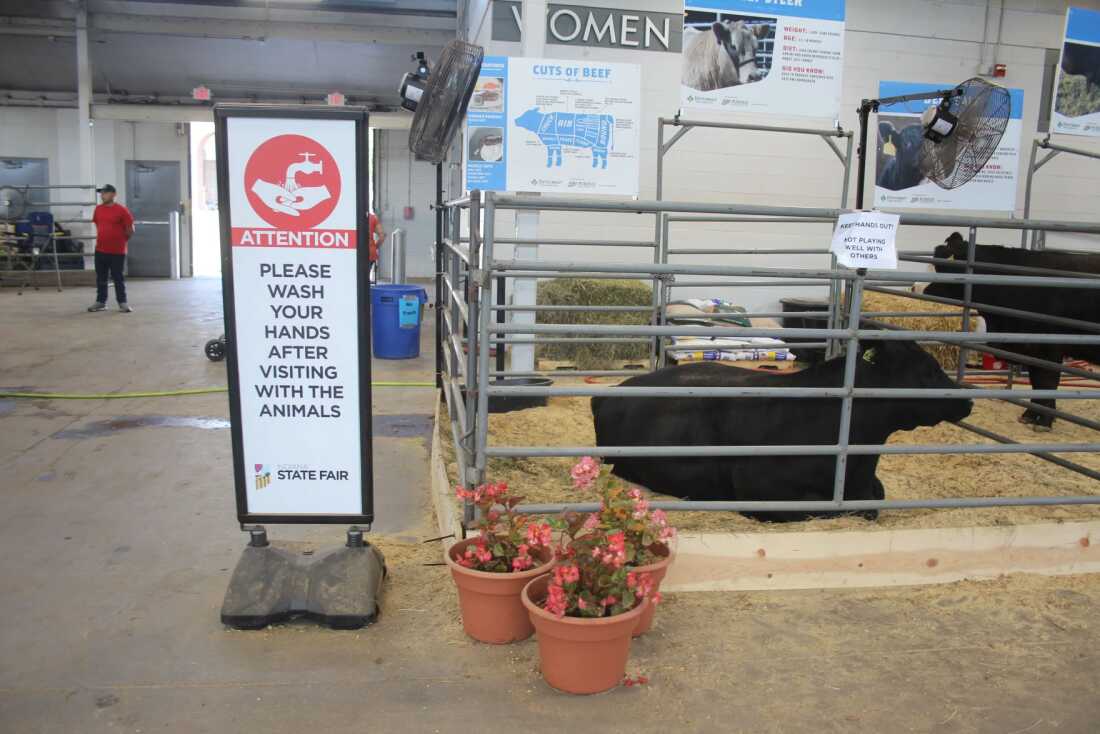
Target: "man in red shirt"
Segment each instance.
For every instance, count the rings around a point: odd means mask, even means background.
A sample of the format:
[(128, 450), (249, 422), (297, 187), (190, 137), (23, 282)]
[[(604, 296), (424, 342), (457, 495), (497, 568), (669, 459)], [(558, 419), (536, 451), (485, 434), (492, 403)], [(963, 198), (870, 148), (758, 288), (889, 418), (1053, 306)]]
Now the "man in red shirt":
[(120, 310), (127, 313), (132, 312), (132, 308), (128, 306), (123, 273), (128, 242), (134, 231), (134, 220), (130, 211), (123, 205), (115, 201), (116, 191), (114, 186), (107, 184), (100, 189), (102, 203), (95, 208), (93, 218), (97, 233), (95, 255), (95, 264), (97, 288), (96, 303), (88, 308), (89, 312), (105, 311), (108, 294), (108, 275), (114, 280), (116, 297)]

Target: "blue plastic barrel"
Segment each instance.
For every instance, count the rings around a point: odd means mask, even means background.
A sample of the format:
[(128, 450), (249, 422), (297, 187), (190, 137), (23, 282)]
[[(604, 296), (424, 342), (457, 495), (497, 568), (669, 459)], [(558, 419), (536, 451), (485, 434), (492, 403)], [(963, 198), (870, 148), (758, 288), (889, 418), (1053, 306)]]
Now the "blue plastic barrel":
[(425, 305), (428, 301), (427, 291), (422, 286), (398, 284), (371, 285), (372, 327), (373, 354), (378, 359), (408, 359), (418, 357), (420, 352), (420, 329)]

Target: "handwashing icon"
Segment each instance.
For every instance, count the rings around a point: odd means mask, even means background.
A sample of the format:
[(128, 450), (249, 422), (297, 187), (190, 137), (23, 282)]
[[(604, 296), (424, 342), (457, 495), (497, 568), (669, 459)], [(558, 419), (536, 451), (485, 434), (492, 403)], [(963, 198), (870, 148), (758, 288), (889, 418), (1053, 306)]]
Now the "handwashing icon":
[(304, 160), (293, 163), (286, 168), (285, 182), (281, 185), (258, 179), (254, 183), (251, 190), (271, 209), (288, 215), (297, 217), (301, 211), (310, 209), (330, 198), (331, 194), (327, 186), (299, 187), (296, 178), (299, 173), (308, 175), (323, 172), (323, 162), (311, 160), (312, 153), (299, 153)]

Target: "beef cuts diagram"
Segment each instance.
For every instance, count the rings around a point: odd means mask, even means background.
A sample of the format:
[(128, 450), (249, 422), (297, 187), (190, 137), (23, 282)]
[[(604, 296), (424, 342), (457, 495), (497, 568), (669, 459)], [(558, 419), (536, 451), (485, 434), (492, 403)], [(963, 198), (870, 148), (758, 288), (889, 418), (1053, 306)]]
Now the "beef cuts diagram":
[(562, 165), (562, 147), (586, 148), (592, 150), (592, 168), (608, 168), (608, 151), (612, 146), (612, 135), (615, 123), (614, 116), (556, 112), (542, 114), (537, 107), (523, 113), (516, 121), (517, 126), (535, 133), (547, 150), (546, 168)]
[(492, 91), (479, 104), (471, 104), (467, 120), (467, 188), (500, 191), (556, 193), (590, 193), (637, 196), (639, 189), (639, 137), (641, 114), (641, 68), (635, 64), (510, 57), (486, 57), (477, 88)]

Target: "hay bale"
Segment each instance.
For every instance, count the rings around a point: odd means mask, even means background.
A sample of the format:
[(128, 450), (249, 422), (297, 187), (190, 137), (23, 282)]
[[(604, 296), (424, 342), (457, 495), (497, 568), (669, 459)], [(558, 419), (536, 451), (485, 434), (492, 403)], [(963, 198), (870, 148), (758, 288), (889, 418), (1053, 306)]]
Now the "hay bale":
[[(594, 279), (563, 279), (539, 282), (536, 301), (540, 305), (560, 305), (583, 306), (595, 305), (652, 306), (652, 286), (640, 281), (626, 280), (607, 281)], [(573, 362), (578, 370), (615, 369), (618, 362), (625, 360), (639, 360), (647, 358), (650, 352), (649, 344), (615, 343), (605, 344), (565, 343), (563, 344), (538, 344), (537, 355), (541, 359)], [(624, 325), (648, 325), (652, 315), (646, 312), (616, 313), (594, 312), (538, 312), (538, 324)]]
[[(960, 307), (874, 292), (865, 292), (863, 298), (861, 312), (938, 312), (945, 313), (958, 312)], [(904, 327), (911, 330), (957, 332), (961, 331), (962, 321), (961, 317), (921, 317), (884, 317), (874, 319), (881, 322)], [(922, 344), (923, 348), (927, 351), (947, 370), (954, 370), (958, 364), (959, 347), (943, 344)]]

